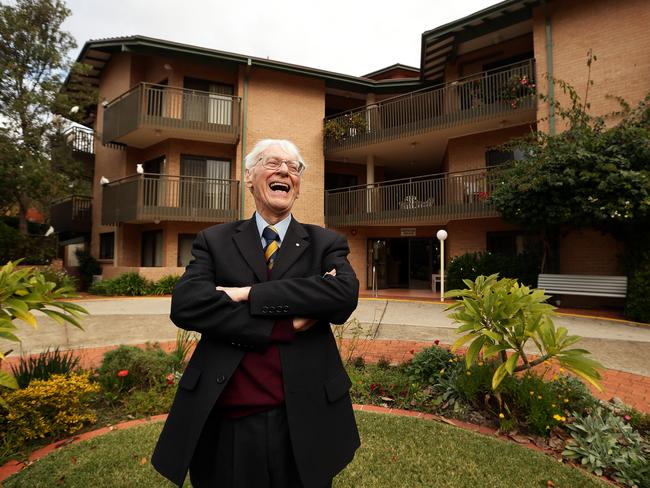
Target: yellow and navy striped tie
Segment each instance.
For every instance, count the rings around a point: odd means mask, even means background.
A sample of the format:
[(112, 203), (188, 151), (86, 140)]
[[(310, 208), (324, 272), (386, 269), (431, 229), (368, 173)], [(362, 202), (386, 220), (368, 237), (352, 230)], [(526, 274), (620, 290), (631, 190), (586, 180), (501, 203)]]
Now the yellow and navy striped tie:
[(268, 269), (271, 270), (273, 267), (274, 261), (277, 257), (280, 245), (279, 246), (280, 239), (279, 234), (273, 226), (268, 226), (263, 230), (262, 236), (266, 242), (266, 246), (264, 249), (264, 254)]

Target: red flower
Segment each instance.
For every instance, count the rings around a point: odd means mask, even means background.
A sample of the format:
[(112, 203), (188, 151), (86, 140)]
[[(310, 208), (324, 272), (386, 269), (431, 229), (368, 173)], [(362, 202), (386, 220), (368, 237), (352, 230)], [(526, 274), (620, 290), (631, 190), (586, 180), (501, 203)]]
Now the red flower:
[(120, 377), (124, 377), (128, 376), (129, 372), (128, 370), (121, 370), (117, 372), (117, 376)]
[(175, 378), (173, 373), (169, 373), (166, 377), (167, 383), (169, 385), (173, 385), (174, 381)]
[(440, 340), (436, 340), (438, 339), (434, 340), (434, 343), (436, 346), (440, 344)]
[(415, 354), (415, 353), (414, 349), (412, 349), (408, 352), (410, 352), (410, 354)]

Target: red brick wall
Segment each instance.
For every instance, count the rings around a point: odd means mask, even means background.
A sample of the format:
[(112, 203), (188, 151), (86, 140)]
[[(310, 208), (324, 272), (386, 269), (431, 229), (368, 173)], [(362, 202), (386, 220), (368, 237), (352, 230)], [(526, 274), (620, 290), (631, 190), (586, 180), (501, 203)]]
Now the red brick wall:
[(618, 258), (624, 250), (623, 244), (609, 235), (590, 229), (572, 231), (561, 239), (560, 246), (560, 272), (564, 274), (618, 275), (622, 274)]
[[(646, 0), (589, 0), (555, 1), (549, 4), (553, 43), (553, 62), (554, 76), (572, 84), (583, 97), (587, 87), (587, 52), (591, 49), (598, 59), (593, 63), (591, 77), (595, 84), (589, 88), (589, 100), (592, 114), (599, 115), (608, 113), (619, 108), (618, 103), (607, 95), (621, 96), (634, 105), (649, 91), (650, 67), (650, 57), (647, 52), (650, 47), (650, 3)], [(545, 24), (544, 11), (541, 6), (534, 10), (534, 43), (538, 74), (538, 85), (542, 94), (547, 92), (547, 84), (540, 75), (547, 72)], [(541, 103), (538, 115), (541, 127), (548, 129), (548, 106)], [(556, 88), (558, 100), (566, 102), (566, 97)], [(563, 126), (558, 122), (558, 131)]]

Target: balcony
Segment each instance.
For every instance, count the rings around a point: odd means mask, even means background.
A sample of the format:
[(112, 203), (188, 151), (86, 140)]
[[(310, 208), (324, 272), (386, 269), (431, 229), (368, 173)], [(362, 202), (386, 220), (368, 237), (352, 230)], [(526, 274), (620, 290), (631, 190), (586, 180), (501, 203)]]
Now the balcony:
[(500, 120), (507, 116), (524, 122), (535, 119), (536, 99), (534, 86), (535, 68), (534, 58), (526, 61), (472, 75), (455, 81), (409, 93), (326, 118), (324, 124), (324, 145), (326, 155), (432, 131), (470, 125), (495, 119)]
[(70, 128), (64, 132), (64, 137), (74, 152), (93, 155), (94, 153), (94, 132), (90, 129), (83, 127), (76, 126)]
[(239, 140), (240, 126), (240, 97), (145, 83), (141, 83), (106, 105), (104, 113), (103, 143), (119, 143), (139, 148), (144, 148), (168, 138), (177, 138), (229, 144), (234, 144)]
[(107, 225), (119, 223), (140, 223), (166, 221), (217, 222), (231, 221), (239, 218), (239, 182), (235, 180), (215, 179), (211, 178), (152, 174), (138, 174), (111, 182), (103, 186), (102, 209), (102, 224)]
[(483, 169), (456, 173), (444, 173), (332, 190), (326, 191), (325, 218), (327, 226), (334, 227), (369, 225), (405, 225), (418, 224), (422, 225), (445, 224), (451, 220), (467, 219), (499, 216), (488, 200), (490, 190), (496, 184), (499, 171), (495, 169)]
[(91, 231), (92, 218), (92, 197), (74, 195), (53, 201), (50, 210), (50, 216), (51, 224), (57, 233), (87, 233)]

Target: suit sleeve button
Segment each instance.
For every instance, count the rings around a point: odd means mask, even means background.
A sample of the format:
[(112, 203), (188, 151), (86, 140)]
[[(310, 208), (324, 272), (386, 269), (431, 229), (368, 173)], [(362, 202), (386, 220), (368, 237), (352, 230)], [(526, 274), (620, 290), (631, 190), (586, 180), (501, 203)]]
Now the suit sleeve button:
[(226, 377), (223, 375), (219, 375), (218, 377), (217, 375), (216, 381), (218, 384), (222, 384), (226, 381)]

